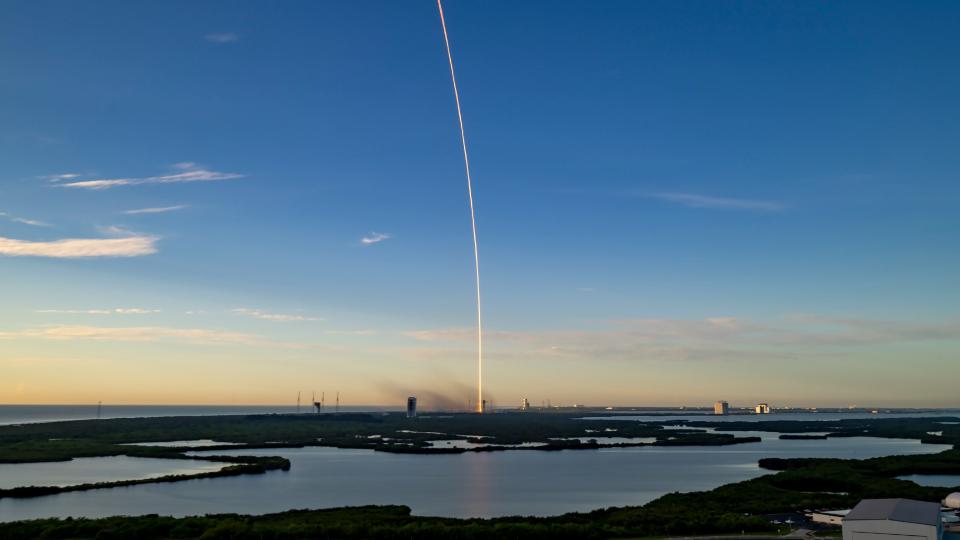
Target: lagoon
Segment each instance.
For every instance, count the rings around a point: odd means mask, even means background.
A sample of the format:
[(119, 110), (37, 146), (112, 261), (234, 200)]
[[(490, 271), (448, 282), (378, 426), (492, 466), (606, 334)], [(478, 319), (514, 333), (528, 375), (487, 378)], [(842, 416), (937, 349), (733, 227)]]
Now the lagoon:
[(910, 475), (897, 476), (898, 479), (911, 481), (920, 485), (938, 487), (960, 487), (960, 475), (948, 475), (926, 474), (914, 474)]
[[(552, 515), (607, 507), (643, 504), (669, 492), (704, 490), (768, 473), (756, 465), (763, 457), (817, 457), (864, 458), (898, 454), (929, 453), (950, 449), (950, 445), (931, 445), (909, 440), (860, 437), (819, 440), (779, 440), (776, 434), (764, 433), (762, 442), (719, 447), (650, 447), (560, 451), (516, 450), (445, 455), (398, 454), (361, 450), (313, 447), (295, 449), (219, 450), (196, 454), (284, 456), (292, 461), (291, 471), (161, 484), (150, 484), (82, 492), (73, 492), (28, 499), (0, 499), (0, 521), (47, 517), (161, 514), (179, 516), (212, 513), (267, 513), (299, 508), (318, 508), (374, 504), (401, 504), (410, 506), (415, 514), (456, 517), (489, 517), (509, 515)], [(24, 471), (44, 464), (24, 464)]]

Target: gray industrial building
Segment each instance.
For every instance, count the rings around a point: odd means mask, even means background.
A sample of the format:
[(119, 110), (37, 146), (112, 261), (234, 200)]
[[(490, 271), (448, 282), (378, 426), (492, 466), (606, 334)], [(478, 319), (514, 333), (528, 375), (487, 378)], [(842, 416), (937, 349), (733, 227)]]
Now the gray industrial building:
[(407, 398), (407, 417), (412, 418), (416, 417), (417, 411), (417, 399), (414, 395)]
[(842, 524), (842, 532), (843, 540), (941, 540), (943, 533), (940, 504), (936, 503), (904, 499), (866, 499), (859, 502), (844, 518)]

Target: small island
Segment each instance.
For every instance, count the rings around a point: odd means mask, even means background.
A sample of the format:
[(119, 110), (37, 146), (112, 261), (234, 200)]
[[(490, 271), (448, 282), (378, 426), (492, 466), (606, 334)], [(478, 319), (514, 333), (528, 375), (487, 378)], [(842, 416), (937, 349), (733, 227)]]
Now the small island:
[(829, 434), (791, 434), (780, 434), (778, 439), (785, 440), (825, 440), (829, 438)]

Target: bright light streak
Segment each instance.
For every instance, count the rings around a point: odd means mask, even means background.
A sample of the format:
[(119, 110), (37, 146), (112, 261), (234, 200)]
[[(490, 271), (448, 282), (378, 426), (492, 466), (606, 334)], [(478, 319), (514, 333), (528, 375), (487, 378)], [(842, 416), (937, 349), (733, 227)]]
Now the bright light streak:
[(449, 65), (459, 124), (466, 173), (471, 220), (475, 266), (476, 289), (477, 325), (478, 380), (477, 412), (483, 413), (483, 399), (482, 380), (483, 372), (481, 300), (479, 262), (476, 221), (474, 205), (471, 174), (463, 120), (453, 60), (441, 0), (436, 0), (440, 17)]

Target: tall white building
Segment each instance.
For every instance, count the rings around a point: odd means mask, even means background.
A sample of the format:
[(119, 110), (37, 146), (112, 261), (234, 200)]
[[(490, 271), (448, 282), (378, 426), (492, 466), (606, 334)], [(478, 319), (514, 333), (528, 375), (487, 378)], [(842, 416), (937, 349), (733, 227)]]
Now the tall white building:
[(723, 400), (715, 402), (714, 407), (714, 415), (729, 415), (729, 405), (727, 401), (721, 401)]
[(758, 414), (768, 414), (772, 411), (771, 410), (770, 406), (766, 403), (761, 403), (756, 405), (755, 409), (755, 413)]
[(943, 529), (939, 504), (907, 499), (864, 499), (843, 519), (842, 528), (843, 540), (941, 540)]
[(526, 411), (530, 409), (530, 404), (528, 399), (526, 398), (522, 398), (520, 410), (521, 408), (521, 411)]

